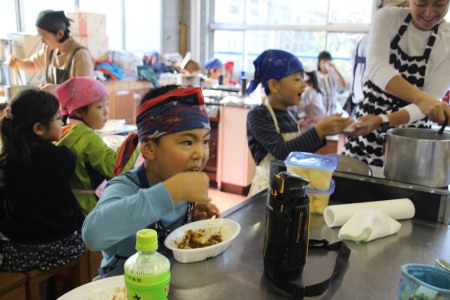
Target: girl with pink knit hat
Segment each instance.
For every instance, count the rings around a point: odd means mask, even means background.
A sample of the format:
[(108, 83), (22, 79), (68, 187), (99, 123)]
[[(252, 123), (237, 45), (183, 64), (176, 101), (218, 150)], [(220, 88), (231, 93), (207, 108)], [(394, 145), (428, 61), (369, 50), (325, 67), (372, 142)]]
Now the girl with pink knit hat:
[[(69, 124), (64, 127), (62, 136), (57, 145), (62, 145), (71, 149), (77, 155), (77, 161), (75, 171), (70, 183), (72, 189), (85, 215), (87, 215), (96, 205), (98, 198), (95, 192), (98, 186), (105, 180), (111, 179), (114, 175), (114, 168), (118, 154), (107, 146), (99, 135), (94, 131), (103, 128), (108, 119), (109, 112), (108, 105), (109, 93), (101, 83), (94, 79), (87, 77), (78, 77), (67, 80), (56, 89), (56, 95), (60, 102), (62, 116), (68, 120)], [(128, 170), (133, 166), (134, 160), (131, 158), (130, 163), (123, 169)], [(139, 151), (135, 151), (133, 157), (135, 158)]]

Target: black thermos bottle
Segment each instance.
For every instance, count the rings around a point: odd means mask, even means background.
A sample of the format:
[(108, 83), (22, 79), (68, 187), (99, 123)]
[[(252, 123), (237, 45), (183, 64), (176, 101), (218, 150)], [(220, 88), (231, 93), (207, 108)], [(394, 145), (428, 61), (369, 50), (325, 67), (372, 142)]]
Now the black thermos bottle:
[(269, 200), (266, 211), (266, 228), (264, 246), (264, 255), (265, 267), (268, 266), (273, 269), (274, 273), (277, 278), (290, 280), (297, 278), (301, 274), (306, 263), (308, 253), (310, 212), (309, 207), (309, 198), (305, 192), (305, 187), (308, 183), (308, 181), (296, 175), (286, 172), (280, 172), (272, 177)]

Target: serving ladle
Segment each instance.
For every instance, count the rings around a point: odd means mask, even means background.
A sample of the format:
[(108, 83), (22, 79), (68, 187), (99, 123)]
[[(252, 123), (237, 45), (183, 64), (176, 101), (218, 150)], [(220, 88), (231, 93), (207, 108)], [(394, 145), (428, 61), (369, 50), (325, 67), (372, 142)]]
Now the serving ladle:
[(440, 137), (443, 133), (445, 129), (448, 124), (448, 118), (446, 115), (445, 120), (438, 132), (436, 134), (437, 137)]

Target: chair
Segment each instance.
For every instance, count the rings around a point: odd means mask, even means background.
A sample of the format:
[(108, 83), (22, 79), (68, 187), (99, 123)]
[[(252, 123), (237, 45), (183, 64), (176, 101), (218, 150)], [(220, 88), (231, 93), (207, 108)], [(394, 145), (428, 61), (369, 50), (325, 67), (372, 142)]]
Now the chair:
[(69, 271), (72, 279), (72, 281), (75, 286), (69, 288), (74, 288), (86, 283), (90, 282), (89, 269), (89, 259), (87, 250), (83, 255), (71, 261), (63, 266), (45, 271), (37, 270), (37, 269), (24, 273), (27, 277), (27, 300), (41, 300), (41, 284), (47, 281), (52, 277), (65, 271)]
[(26, 289), (26, 283), (27, 277), (22, 273), (0, 272), (0, 300), (27, 300), (26, 294), (27, 290)]
[(94, 280), (92, 279), (99, 275), (98, 273), (98, 269), (100, 266), (101, 262), (103, 258), (102, 253), (101, 251), (95, 251), (87, 250), (89, 259), (89, 272), (90, 280)]

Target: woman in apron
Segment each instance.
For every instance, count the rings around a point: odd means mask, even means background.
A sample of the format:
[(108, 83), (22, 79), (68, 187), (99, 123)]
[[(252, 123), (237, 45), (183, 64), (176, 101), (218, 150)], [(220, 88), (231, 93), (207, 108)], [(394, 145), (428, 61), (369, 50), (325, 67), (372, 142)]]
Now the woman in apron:
[[(444, 94), (450, 84), (450, 37), (448, 32), (450, 27), (443, 19), (448, 10), (449, 1), (433, 0), (431, 1), (410, 1), (410, 8), (385, 8), (374, 14), (373, 20), (370, 31), (366, 79), (363, 90), (364, 98), (359, 104), (356, 111), (356, 115), (363, 123), (354, 135), (366, 134), (362, 136), (348, 137), (345, 147), (344, 154), (355, 157), (377, 166), (383, 166), (383, 147), (384, 139), (379, 137), (391, 126), (397, 126), (408, 123), (404, 126), (420, 128), (428, 128), (432, 125), (429, 119), (442, 124), (446, 116), (450, 116), (450, 109), (447, 104), (438, 101)], [(411, 102), (418, 105), (407, 105)]]
[(264, 103), (251, 109), (247, 118), (247, 134), (249, 147), (257, 167), (249, 194), (251, 196), (269, 187), (270, 160), (283, 160), (293, 151), (314, 152), (326, 144), (325, 137), (329, 135), (334, 135), (342, 132), (345, 127), (349, 125), (350, 120), (337, 115), (327, 117), (303, 134), (300, 133), (299, 119), (294, 107), (300, 103), (300, 97), (305, 88), (305, 84), (303, 80), (303, 66), (297, 57), (288, 52), (280, 50), (266, 50), (254, 60), (255, 75), (247, 90), (247, 94), (253, 92), (261, 82), (267, 96)]
[(36, 21), (37, 31), (42, 40), (43, 45), (41, 49), (29, 58), (25, 59), (20, 59), (16, 57), (12, 57), (9, 63), (10, 67), (14, 67), (18, 65), (20, 69), (29, 72), (45, 71), (45, 75), (46, 83), (40, 88), (52, 92), (58, 85), (70, 78), (85, 76), (93, 77), (94, 67), (92, 57), (88, 49), (73, 39), (70, 35), (70, 20), (65, 15), (63, 11), (59, 11), (45, 10), (40, 13)]

